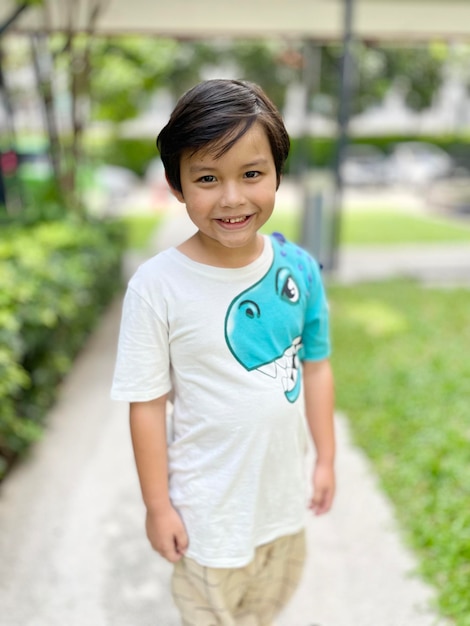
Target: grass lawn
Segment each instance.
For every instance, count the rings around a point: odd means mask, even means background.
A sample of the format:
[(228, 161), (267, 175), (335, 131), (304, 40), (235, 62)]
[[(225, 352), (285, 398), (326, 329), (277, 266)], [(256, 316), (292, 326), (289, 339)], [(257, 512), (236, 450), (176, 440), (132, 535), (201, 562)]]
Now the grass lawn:
[(378, 244), (390, 244), (456, 242), (470, 242), (470, 221), (467, 225), (447, 219), (390, 211), (374, 211), (345, 212), (342, 224), (342, 243), (347, 244), (361, 245)]
[(470, 342), (470, 325), (468, 321), (470, 306), (470, 289), (432, 290), (406, 280), (346, 287), (331, 285), (329, 291), (332, 312), (333, 358), (337, 389), (337, 407), (347, 413), (355, 440), (372, 460), (385, 490), (393, 502), (404, 533), (421, 560), (423, 575), (438, 589), (440, 610), (445, 615), (453, 618), (457, 626), (470, 626), (470, 360), (467, 353)]
[[(410, 214), (400, 211), (380, 210), (361, 210), (347, 211), (342, 214), (341, 229), (341, 240), (343, 244), (350, 245), (393, 244), (411, 243), (470, 242), (470, 221), (467, 225), (460, 222), (437, 218)], [(298, 241), (301, 225), (301, 217), (297, 215), (290, 216), (286, 211), (275, 211), (272, 217), (264, 228), (264, 232), (280, 231), (290, 240)]]

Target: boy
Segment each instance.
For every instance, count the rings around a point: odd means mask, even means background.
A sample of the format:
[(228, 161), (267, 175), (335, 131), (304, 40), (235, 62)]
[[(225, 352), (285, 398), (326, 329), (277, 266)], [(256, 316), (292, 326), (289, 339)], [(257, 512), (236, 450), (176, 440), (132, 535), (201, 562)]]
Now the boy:
[[(144, 501), (147, 509), (146, 530), (152, 547), (174, 565), (172, 592), (185, 626), (248, 625), (269, 626), (298, 584), (304, 559), (304, 520), (307, 497), (304, 488), (304, 459), (307, 423), (317, 451), (310, 508), (318, 515), (329, 511), (334, 493), (333, 381), (329, 360), (328, 311), (317, 263), (305, 252), (279, 235), (267, 237), (258, 232), (271, 216), (290, 142), (279, 112), (259, 87), (243, 81), (207, 80), (182, 96), (157, 141), (171, 193), (183, 203), (198, 232), (178, 246), (160, 253), (142, 265), (131, 280), (125, 297), (112, 398), (129, 401), (132, 441)], [(174, 405), (170, 428), (166, 428), (166, 406), (171, 392)]]

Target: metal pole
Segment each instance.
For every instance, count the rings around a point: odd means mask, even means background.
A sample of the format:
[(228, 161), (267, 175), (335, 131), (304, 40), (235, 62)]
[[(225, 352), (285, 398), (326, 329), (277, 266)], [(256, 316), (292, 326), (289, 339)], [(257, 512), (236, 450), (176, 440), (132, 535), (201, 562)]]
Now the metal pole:
[(338, 265), (339, 248), (341, 232), (342, 204), (343, 180), (342, 182), (341, 168), (344, 152), (348, 142), (348, 134), (351, 100), (353, 92), (354, 76), (353, 31), (353, 22), (354, 0), (344, 0), (344, 16), (343, 49), (340, 74), (340, 81), (338, 115), (338, 135), (333, 168), (333, 172), (335, 183), (335, 190), (334, 211), (332, 229), (331, 256), (328, 269), (335, 269)]

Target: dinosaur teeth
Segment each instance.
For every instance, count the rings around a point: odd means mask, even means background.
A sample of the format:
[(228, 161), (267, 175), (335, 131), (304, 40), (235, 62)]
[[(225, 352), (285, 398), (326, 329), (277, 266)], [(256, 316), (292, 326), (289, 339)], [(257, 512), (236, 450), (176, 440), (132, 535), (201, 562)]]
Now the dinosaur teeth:
[(297, 380), (298, 373), (296, 370), (292, 370), (289, 374), (289, 375), (282, 378), (282, 380), (283, 388), (285, 392), (289, 392), (293, 390), (295, 388)]
[(257, 368), (260, 372), (269, 376), (272, 378), (276, 378), (277, 374), (277, 371), (276, 362), (271, 362)]
[(279, 375), (285, 393), (293, 391), (297, 385), (299, 373), (300, 363), (299, 359), (297, 355), (301, 345), (301, 338), (299, 337), (293, 340), (292, 345), (287, 348), (283, 355), (274, 361), (261, 366), (257, 368), (261, 373), (265, 374), (274, 379)]
[(284, 356), (276, 360), (276, 364), (280, 367), (285, 370), (287, 370), (292, 363), (292, 358), (289, 354), (285, 353), (284, 352)]

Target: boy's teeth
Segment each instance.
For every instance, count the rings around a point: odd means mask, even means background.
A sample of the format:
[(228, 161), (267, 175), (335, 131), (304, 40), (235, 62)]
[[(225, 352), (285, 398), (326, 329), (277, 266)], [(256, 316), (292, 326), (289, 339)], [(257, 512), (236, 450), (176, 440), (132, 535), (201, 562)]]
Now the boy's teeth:
[(245, 221), (246, 217), (244, 215), (243, 217), (233, 218), (222, 218), (221, 221), (223, 221), (225, 223), (231, 223), (231, 224), (240, 222)]

